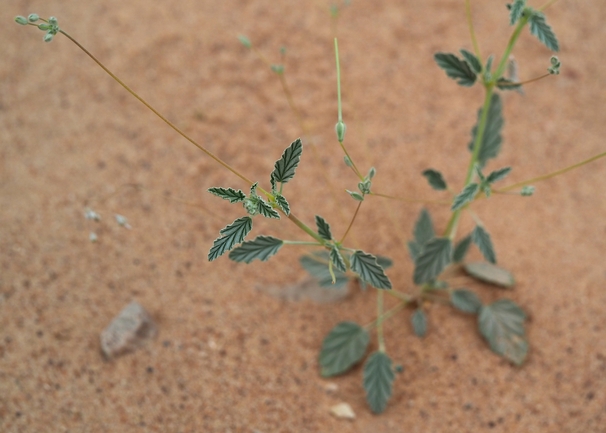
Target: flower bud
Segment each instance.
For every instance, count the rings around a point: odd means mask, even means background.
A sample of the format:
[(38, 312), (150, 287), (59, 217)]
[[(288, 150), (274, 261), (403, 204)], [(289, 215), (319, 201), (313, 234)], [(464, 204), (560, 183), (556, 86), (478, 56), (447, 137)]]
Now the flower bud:
[(41, 31), (46, 31), (50, 30), (52, 26), (46, 23), (41, 23), (39, 24), (38, 25), (38, 29), (43, 30)]
[(33, 13), (28, 16), (28, 20), (30, 23), (34, 23), (38, 21), (39, 19), (39, 15)]
[(251, 42), (247, 37), (243, 35), (239, 35), (238, 38), (239, 40), (245, 47), (250, 49), (252, 46)]
[(58, 24), (57, 18), (53, 16), (52, 16), (48, 18), (48, 23), (53, 26), (57, 26)]
[(16, 16), (14, 19), (17, 24), (23, 25), (27, 25), (28, 23), (27, 19), (25, 17), (21, 16)]
[(346, 126), (344, 122), (343, 121), (339, 121), (335, 126), (335, 131), (339, 142), (341, 143), (343, 142), (346, 130)]
[(54, 34), (49, 31), (49, 32), (45, 34), (44, 39), (43, 37), (44, 42), (51, 42), (54, 36)]

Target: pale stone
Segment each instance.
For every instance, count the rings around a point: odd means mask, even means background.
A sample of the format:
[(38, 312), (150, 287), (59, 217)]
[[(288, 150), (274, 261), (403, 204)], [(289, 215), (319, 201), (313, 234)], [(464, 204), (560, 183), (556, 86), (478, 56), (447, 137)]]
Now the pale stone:
[(351, 406), (347, 403), (343, 402), (334, 406), (330, 409), (331, 413), (338, 418), (344, 419), (348, 419), (352, 420), (355, 419), (355, 414)]
[(135, 350), (149, 340), (154, 338), (157, 334), (157, 328), (148, 312), (138, 302), (131, 302), (116, 316), (105, 330), (101, 334), (100, 339), (102, 352), (108, 358), (112, 358)]

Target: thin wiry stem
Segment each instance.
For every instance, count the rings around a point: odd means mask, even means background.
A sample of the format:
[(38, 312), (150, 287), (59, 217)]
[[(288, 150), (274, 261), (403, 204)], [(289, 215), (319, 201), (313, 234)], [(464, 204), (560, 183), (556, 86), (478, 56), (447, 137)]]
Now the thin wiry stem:
[(76, 40), (63, 30), (58, 31), (68, 38), (95, 62), (100, 67), (129, 93), (143, 104), (170, 127), (192, 144), (225, 168), (250, 185), (254, 184), (253, 182), (201, 145), (199, 144), (161, 114), (148, 103), (108, 69), (90, 52)]

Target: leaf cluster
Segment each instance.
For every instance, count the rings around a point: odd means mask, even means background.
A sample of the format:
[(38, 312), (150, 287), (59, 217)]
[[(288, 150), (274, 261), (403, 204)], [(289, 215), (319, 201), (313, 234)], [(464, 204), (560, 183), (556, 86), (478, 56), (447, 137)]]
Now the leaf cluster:
[[(281, 210), (287, 217), (290, 213), (290, 205), (282, 193), (283, 184), (291, 180), (294, 176), (302, 154), (302, 141), (298, 138), (287, 147), (284, 151), (280, 159), (275, 163), (273, 171), (270, 176), (271, 192), (268, 203), (257, 193), (258, 183), (252, 185), (248, 196), (241, 190), (236, 190), (232, 188), (212, 187), (208, 189), (210, 193), (232, 203), (241, 203), (249, 215), (238, 219), (220, 231), (220, 237), (215, 240), (208, 254), (209, 261), (213, 261), (228, 251), (235, 249), (230, 253), (229, 258), (235, 261), (249, 263), (256, 258), (263, 261), (267, 260), (277, 252), (283, 244), (283, 241), (276, 238), (265, 236), (258, 237), (251, 241), (243, 243), (240, 247), (234, 248), (237, 244), (242, 243), (247, 235), (252, 229), (252, 216), (261, 215), (267, 218), (280, 219), (280, 215), (277, 209)], [(280, 184), (279, 190), (276, 186)]]

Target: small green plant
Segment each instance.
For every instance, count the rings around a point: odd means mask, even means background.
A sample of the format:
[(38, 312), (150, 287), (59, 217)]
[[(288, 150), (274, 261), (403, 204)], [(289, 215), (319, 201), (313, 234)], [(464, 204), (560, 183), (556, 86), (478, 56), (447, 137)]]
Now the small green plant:
[[(362, 171), (350, 155), (345, 144), (346, 126), (342, 116), (338, 43), (334, 41), (337, 75), (338, 114), (335, 131), (345, 164), (352, 169), (356, 187), (346, 191), (358, 205), (342, 238), (336, 239), (326, 218), (315, 215), (315, 228), (296, 217), (287, 198), (286, 184), (294, 179), (304, 148), (301, 139), (294, 140), (283, 152), (263, 184), (249, 179), (184, 133), (127, 86), (73, 38), (58, 26), (57, 18), (44, 19), (35, 14), (14, 19), (18, 24), (37, 27), (45, 33), (43, 40), (50, 43), (57, 34), (63, 34), (80, 48), (115, 80), (174, 130), (248, 185), (248, 192), (230, 187), (209, 187), (210, 193), (233, 204), (241, 204), (243, 216), (224, 226), (210, 248), (207, 259), (212, 262), (227, 253), (232, 261), (247, 263), (269, 260), (285, 245), (314, 247), (315, 251), (301, 256), (300, 263), (322, 286), (339, 287), (354, 279), (362, 286), (377, 289), (377, 316), (371, 323), (362, 325), (349, 321), (338, 323), (326, 336), (320, 349), (319, 360), (322, 375), (328, 377), (343, 374), (365, 359), (371, 340), (370, 331), (377, 330), (378, 349), (366, 357), (363, 368), (363, 384), (371, 410), (376, 413), (384, 411), (391, 395), (396, 373), (401, 370), (388, 355), (383, 335), (383, 323), (406, 308), (413, 309), (410, 319), (413, 332), (421, 338), (428, 334), (429, 324), (425, 311), (427, 303), (442, 302), (465, 314), (476, 315), (479, 331), (494, 352), (517, 365), (524, 363), (528, 350), (525, 328), (526, 313), (511, 300), (502, 299), (487, 305), (473, 292), (464, 287), (453, 286), (450, 277), (461, 267), (472, 278), (495, 285), (510, 286), (514, 284), (513, 275), (497, 266), (497, 255), (489, 230), (472, 210), (473, 203), (496, 194), (513, 194), (532, 196), (535, 184), (606, 156), (605, 152), (561, 170), (499, 188), (511, 171), (511, 167), (486, 170), (487, 162), (499, 155), (502, 145), (503, 113), (500, 91), (522, 91), (524, 85), (560, 72), (560, 60), (554, 56), (549, 60), (546, 74), (524, 82), (518, 81), (516, 64), (511, 54), (523, 29), (528, 25), (532, 34), (551, 51), (559, 51), (559, 43), (543, 12), (554, 0), (537, 9), (528, 6), (526, 0), (516, 0), (509, 4), (509, 23), (514, 29), (500, 58), (491, 55), (484, 60), (472, 25), (470, 0), (466, 0), (466, 11), (473, 51), (461, 49), (459, 53), (438, 53), (434, 55), (435, 63), (452, 79), (465, 88), (478, 84), (484, 88), (484, 100), (478, 112), (467, 148), (470, 154), (462, 185), (452, 189), (440, 171), (430, 167), (421, 173), (433, 189), (451, 194), (447, 202), (451, 216), (443, 230), (437, 231), (427, 209), (421, 211), (412, 231), (412, 239), (405, 245), (413, 262), (412, 289), (404, 290), (406, 282), (399, 282), (394, 286), (385, 271), (393, 264), (391, 260), (350, 246), (346, 242), (359, 210), (369, 195), (386, 198), (393, 198), (375, 191), (372, 182), (378, 171), (373, 167)], [(287, 218), (311, 238), (306, 242), (280, 239), (265, 235), (246, 240), (253, 227), (254, 218), (259, 216), (271, 219)], [(238, 36), (241, 43), (258, 54), (279, 78), (289, 104), (306, 133), (306, 128), (286, 82), (284, 65), (267, 62), (246, 36)], [(470, 232), (458, 237), (457, 229), (463, 215), (473, 218), (476, 227)], [(465, 263), (465, 257), (473, 243), (487, 261), (479, 263)], [(389, 310), (384, 309), (384, 295), (394, 296), (399, 302)], [(331, 12), (334, 26), (340, 9), (333, 6)], [(87, 211), (87, 218), (99, 221), (98, 213)], [(116, 216), (118, 223), (127, 227), (124, 217)], [(281, 49), (282, 61), (287, 50)], [(93, 232), (90, 240), (97, 240)]]

